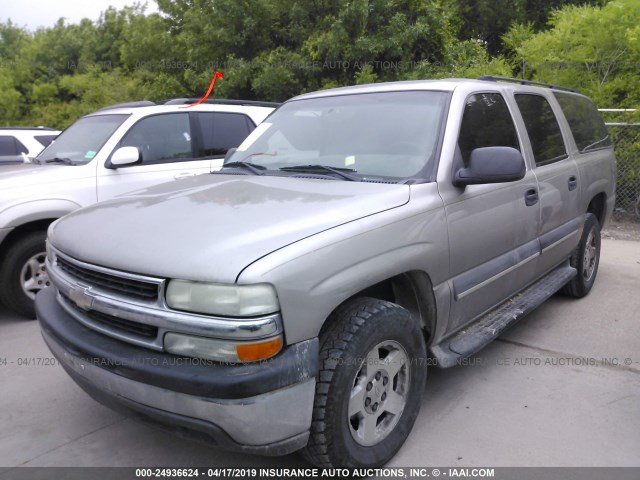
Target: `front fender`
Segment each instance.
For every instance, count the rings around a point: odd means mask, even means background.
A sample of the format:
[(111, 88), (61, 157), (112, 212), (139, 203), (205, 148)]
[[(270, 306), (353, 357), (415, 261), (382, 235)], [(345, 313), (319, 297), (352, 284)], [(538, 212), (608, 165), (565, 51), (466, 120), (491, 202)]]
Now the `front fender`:
[(73, 201), (66, 199), (49, 199), (45, 200), (31, 200), (8, 206), (0, 212), (0, 227), (5, 228), (13, 228), (35, 221), (49, 219), (57, 219), (81, 207), (81, 205)]
[[(237, 280), (241, 284), (266, 282), (275, 285), (279, 297), (287, 342), (294, 343), (317, 336), (325, 320), (336, 307), (349, 298), (366, 288), (396, 275), (415, 270), (427, 272), (436, 288), (447, 280), (449, 257), (447, 231), (442, 201), (438, 195), (427, 195), (425, 190), (419, 200), (411, 201), (406, 205), (354, 221), (314, 235), (276, 251), (256, 261), (242, 271)], [(429, 184), (421, 186), (427, 191)]]

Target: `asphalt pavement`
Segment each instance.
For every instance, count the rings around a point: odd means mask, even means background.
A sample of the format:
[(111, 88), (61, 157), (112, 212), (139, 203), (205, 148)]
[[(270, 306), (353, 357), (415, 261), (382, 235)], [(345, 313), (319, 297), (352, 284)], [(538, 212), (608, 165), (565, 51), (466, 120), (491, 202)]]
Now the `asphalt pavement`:
[[(580, 301), (556, 296), (463, 365), (444, 370), (430, 369), (421, 411), (409, 439), (389, 466), (503, 467), (508, 466), (640, 466), (640, 242), (604, 239), (599, 275), (591, 294)], [(298, 455), (272, 458), (230, 453), (172, 436), (120, 416), (90, 399), (56, 364), (41, 337), (37, 322), (20, 319), (0, 307), (0, 478), (9, 477), (14, 466), (111, 466), (148, 467), (171, 466), (296, 467), (307, 466)]]

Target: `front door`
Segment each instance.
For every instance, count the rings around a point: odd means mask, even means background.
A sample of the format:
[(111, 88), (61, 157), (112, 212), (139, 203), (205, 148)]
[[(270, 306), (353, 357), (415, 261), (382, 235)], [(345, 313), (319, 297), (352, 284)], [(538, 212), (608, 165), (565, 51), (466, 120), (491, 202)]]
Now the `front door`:
[[(450, 258), (452, 298), (449, 331), (456, 330), (508, 298), (525, 286), (535, 274), (540, 250), (538, 239), (540, 208), (537, 198), (537, 182), (534, 174), (529, 167), (524, 178), (515, 182), (455, 187), (450, 182), (440, 185), (447, 218), (450, 249)], [(453, 162), (459, 166), (467, 165), (472, 149), (494, 146), (506, 146), (522, 150), (512, 116), (502, 94), (495, 92), (484, 92), (471, 95), (466, 99), (458, 140), (457, 159)]]
[(159, 114), (143, 118), (126, 133), (118, 147), (131, 146), (136, 147), (141, 155), (141, 164), (116, 168), (98, 168), (98, 200), (102, 201), (119, 195), (183, 177), (210, 172), (211, 159), (199, 159), (193, 139), (193, 135), (189, 113), (181, 113)]

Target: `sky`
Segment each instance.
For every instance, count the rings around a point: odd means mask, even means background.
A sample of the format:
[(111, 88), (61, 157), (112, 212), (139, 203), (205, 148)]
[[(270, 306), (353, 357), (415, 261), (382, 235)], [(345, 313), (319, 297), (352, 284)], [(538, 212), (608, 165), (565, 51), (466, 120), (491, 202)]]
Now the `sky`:
[[(92, 20), (97, 20), (101, 12), (105, 10), (111, 5), (118, 9), (134, 4), (137, 0), (5, 0), (0, 0), (0, 23), (11, 19), (13, 23), (33, 31), (40, 27), (49, 27), (54, 25), (58, 18), (64, 17), (67, 23), (77, 23), (83, 18), (88, 18)], [(154, 0), (146, 0), (147, 6), (147, 13), (158, 11)], [(140, 0), (144, 4), (145, 0)]]

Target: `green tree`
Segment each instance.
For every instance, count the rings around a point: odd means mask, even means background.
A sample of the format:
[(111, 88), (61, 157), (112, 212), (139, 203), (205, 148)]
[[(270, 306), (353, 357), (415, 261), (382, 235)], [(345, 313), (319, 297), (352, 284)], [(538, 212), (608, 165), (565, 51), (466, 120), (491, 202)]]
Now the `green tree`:
[(640, 100), (640, 79), (637, 74), (640, 63), (640, 50), (638, 38), (640, 31), (640, 3), (636, 0), (615, 0), (602, 7), (580, 6), (569, 6), (553, 13), (550, 20), (551, 30), (534, 34), (527, 27), (513, 26), (505, 37), (505, 42), (515, 54), (515, 58), (526, 77), (536, 80), (569, 86), (580, 90), (592, 98), (600, 107), (637, 107)]
[(487, 48), (490, 54), (499, 55), (503, 50), (503, 44), (501, 38), (514, 23), (525, 24), (530, 24), (535, 31), (544, 30), (551, 15), (554, 11), (568, 5), (604, 5), (609, 0), (457, 0), (460, 17), (460, 32), (458, 37), (462, 40), (473, 39), (482, 42)]

